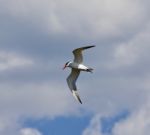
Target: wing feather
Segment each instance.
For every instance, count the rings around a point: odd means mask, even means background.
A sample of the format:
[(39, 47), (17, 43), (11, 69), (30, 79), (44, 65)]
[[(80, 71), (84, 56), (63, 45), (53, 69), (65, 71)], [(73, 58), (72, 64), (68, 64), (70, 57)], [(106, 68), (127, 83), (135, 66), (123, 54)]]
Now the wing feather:
[(75, 49), (74, 51), (73, 49), (74, 58), (74, 62), (78, 63), (82, 63), (83, 62), (83, 58), (82, 51), (86, 49), (88, 49), (96, 46), (93, 45), (91, 46), (87, 46)]
[(72, 93), (76, 100), (78, 100), (82, 105), (82, 102), (78, 93), (77, 92), (76, 81), (80, 73), (80, 70), (74, 69), (72, 69), (71, 74), (68, 76), (67, 81), (69, 87)]
[(76, 81), (80, 73), (80, 70), (74, 69), (73, 68), (70, 74), (67, 79), (67, 83), (71, 91), (73, 90), (77, 90), (76, 83)]

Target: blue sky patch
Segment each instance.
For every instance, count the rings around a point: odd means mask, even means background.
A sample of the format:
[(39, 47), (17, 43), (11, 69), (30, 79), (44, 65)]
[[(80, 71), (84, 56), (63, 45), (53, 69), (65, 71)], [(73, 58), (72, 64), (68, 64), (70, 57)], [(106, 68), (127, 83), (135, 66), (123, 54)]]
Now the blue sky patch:
[(89, 125), (91, 118), (90, 116), (85, 116), (87, 117), (59, 117), (52, 120), (48, 119), (44, 119), (36, 120), (31, 119), (27, 120), (24, 124), (24, 127), (36, 128), (37, 129), (44, 135), (68, 135), (66, 134), (71, 135), (81, 135), (84, 129)]

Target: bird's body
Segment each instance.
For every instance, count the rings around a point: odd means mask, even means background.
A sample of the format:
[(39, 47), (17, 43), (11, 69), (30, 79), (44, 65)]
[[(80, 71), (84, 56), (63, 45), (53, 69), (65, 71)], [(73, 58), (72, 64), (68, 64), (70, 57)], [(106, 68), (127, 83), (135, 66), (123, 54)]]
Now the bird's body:
[(82, 102), (80, 98), (78, 93), (77, 92), (76, 81), (77, 80), (80, 73), (80, 71), (92, 72), (93, 69), (88, 67), (83, 64), (83, 60), (82, 51), (86, 49), (88, 49), (96, 46), (86, 46), (84, 47), (78, 48), (74, 50), (73, 49), (74, 59), (73, 63), (72, 61), (70, 61), (65, 64), (64, 69), (67, 67), (70, 67), (72, 70), (70, 74), (67, 78), (67, 82), (70, 89), (74, 97), (82, 104)]
[(82, 71), (87, 71), (88, 72), (91, 68), (88, 67), (82, 64), (81, 64), (74, 62), (70, 62), (69, 66), (67, 66), (73, 69), (76, 69)]

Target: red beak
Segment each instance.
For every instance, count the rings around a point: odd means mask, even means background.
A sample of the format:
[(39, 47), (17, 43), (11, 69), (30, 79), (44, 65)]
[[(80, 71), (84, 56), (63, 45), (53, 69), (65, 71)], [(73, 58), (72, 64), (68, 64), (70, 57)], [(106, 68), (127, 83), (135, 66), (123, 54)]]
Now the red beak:
[(63, 71), (66, 67), (66, 64), (63, 68)]

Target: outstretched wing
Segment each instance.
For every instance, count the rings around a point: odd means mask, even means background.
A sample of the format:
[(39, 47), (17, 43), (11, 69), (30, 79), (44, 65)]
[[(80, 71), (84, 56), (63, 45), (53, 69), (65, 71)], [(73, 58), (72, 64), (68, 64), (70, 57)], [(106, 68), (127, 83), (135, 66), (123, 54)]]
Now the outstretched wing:
[(76, 100), (78, 100), (82, 105), (82, 102), (78, 93), (77, 92), (76, 81), (80, 73), (80, 70), (74, 69), (72, 69), (71, 74), (68, 76), (67, 81), (69, 87), (72, 93)]
[(80, 70), (74, 69), (72, 69), (71, 74), (68, 76), (67, 81), (68, 85), (71, 91), (72, 90), (77, 90), (76, 84), (75, 84), (78, 77), (80, 73)]
[(74, 62), (78, 63), (82, 63), (83, 61), (82, 51), (86, 49), (88, 49), (96, 46), (93, 45), (91, 46), (87, 46), (75, 49), (74, 51), (73, 49), (74, 58)]

